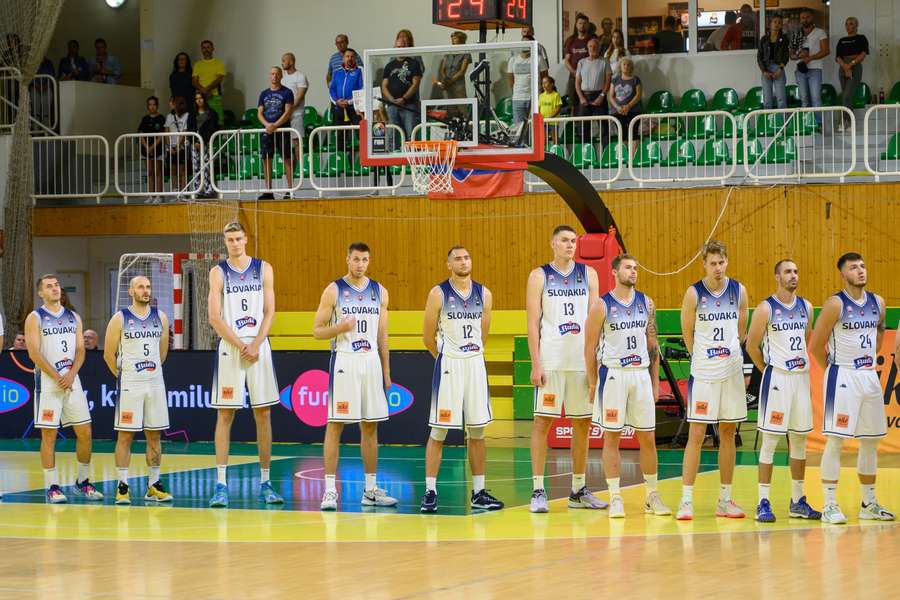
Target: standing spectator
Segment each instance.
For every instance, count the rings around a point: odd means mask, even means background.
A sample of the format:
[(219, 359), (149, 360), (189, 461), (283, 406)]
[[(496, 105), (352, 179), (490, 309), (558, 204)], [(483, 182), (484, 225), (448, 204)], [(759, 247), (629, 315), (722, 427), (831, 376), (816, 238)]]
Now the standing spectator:
[[(836, 48), (836, 61), (840, 67), (839, 77), (842, 90), (842, 105), (852, 111), (854, 94), (862, 79), (862, 63), (869, 51), (868, 41), (866, 36), (858, 33), (859, 22), (857, 18), (851, 16), (846, 19), (845, 26), (848, 35), (839, 39)], [(841, 129), (845, 126), (842, 113)]]
[(84, 345), (85, 350), (90, 351), (99, 349), (99, 338), (98, 333), (94, 330), (90, 329), (86, 329), (83, 333)]
[[(167, 140), (167, 150), (165, 167), (171, 179), (171, 185), (174, 190), (181, 192), (185, 190), (187, 182), (187, 169), (190, 143), (187, 136), (169, 136)], [(187, 99), (179, 96), (173, 98), (171, 102), (172, 110), (166, 119), (165, 128), (168, 133), (183, 133), (189, 131), (189, 113)], [(179, 193), (178, 198), (182, 198)]]
[[(204, 95), (210, 108), (217, 113), (219, 122), (224, 122), (224, 113), (222, 97), (222, 82), (226, 74), (226, 69), (224, 63), (213, 55), (215, 49), (212, 40), (202, 40), (201, 45), (202, 59), (194, 63), (192, 70), (192, 81), (194, 88)], [(189, 97), (193, 97), (192, 93)]]
[(94, 62), (90, 68), (91, 80), (99, 83), (114, 84), (118, 84), (122, 73), (122, 68), (118, 59), (108, 53), (107, 42), (102, 38), (97, 38), (94, 43), (96, 54)]
[[(282, 69), (274, 65), (270, 70), (270, 87), (261, 92), (258, 101), (258, 119), (266, 130), (261, 139), (261, 152), (264, 162), (265, 189), (272, 190), (272, 163), (276, 147), (284, 162), (284, 167), (289, 188), (293, 187), (293, 169), (294, 153), (290, 132), (278, 132), (277, 130), (289, 123), (294, 101), (294, 97), (292, 91), (282, 85)], [(268, 191), (258, 197), (262, 200), (275, 198), (272, 191)], [(284, 198), (292, 198), (291, 192), (286, 192)]]
[[(553, 78), (548, 75), (543, 77), (542, 82), (542, 90), (538, 98), (539, 110), (546, 123), (546, 119), (558, 117), (563, 104), (562, 99), (558, 92)], [(555, 123), (547, 125), (548, 132), (551, 136), (552, 142), (554, 144), (558, 143), (558, 129)]]
[(733, 11), (725, 11), (725, 21), (723, 25), (714, 30), (707, 38), (702, 49), (708, 51), (717, 51), (722, 50), (722, 45), (726, 34), (732, 26), (737, 23), (737, 14)]
[(575, 18), (575, 24), (573, 34), (564, 42), (564, 64), (570, 75), (567, 87), (566, 95), (572, 104), (573, 109), (577, 110), (578, 98), (576, 84), (576, 73), (579, 62), (588, 55), (587, 46), (588, 42), (591, 38), (589, 34), (589, 20), (587, 16), (582, 13), (578, 13)]
[[(508, 64), (508, 76), (512, 91), (512, 121), (513, 127), (517, 127), (519, 123), (526, 122), (531, 118), (532, 111), (532, 56), (531, 49), (522, 49), (522, 51), (510, 57)], [(538, 73), (547, 71), (550, 67), (545, 63), (538, 63)]]
[(9, 349), (12, 350), (27, 350), (25, 334), (21, 331), (18, 331), (15, 336), (12, 345)]
[(90, 77), (89, 67), (87, 61), (79, 55), (80, 46), (77, 40), (70, 40), (67, 45), (67, 55), (60, 60), (58, 68), (58, 73), (60, 81), (67, 81), (71, 80), (82, 81), (88, 81)]
[[(588, 56), (579, 62), (576, 74), (576, 88), (579, 100), (577, 116), (591, 116), (607, 114), (607, 94), (611, 80), (609, 65), (599, 53), (600, 41), (593, 37), (588, 43)], [(601, 124), (600, 129), (601, 139), (605, 141), (605, 133), (604, 128)], [(590, 129), (593, 133), (593, 125)]]
[[(145, 164), (145, 170), (150, 194), (144, 203), (156, 204), (162, 201), (159, 195), (163, 188), (163, 156), (164, 136), (148, 136), (140, 138), (140, 152)], [(143, 117), (138, 128), (138, 133), (156, 134), (163, 133), (166, 126), (166, 119), (159, 111), (159, 99), (155, 96), (150, 96), (146, 102), (148, 114)]]
[(169, 77), (170, 93), (172, 97), (193, 98), (195, 90), (193, 82), (193, 77), (191, 61), (189, 55), (185, 52), (179, 52), (175, 57), (173, 61), (173, 69)]
[[(634, 64), (631, 58), (626, 57), (621, 60), (621, 74), (612, 80), (609, 97), (610, 113), (620, 122), (622, 137), (630, 139), (629, 130), (630, 124), (635, 117), (641, 113), (642, 85), (640, 78), (634, 74)], [(632, 139), (629, 153), (634, 154), (636, 141)]]
[(741, 43), (740, 46), (741, 49), (756, 49), (756, 44), (760, 37), (759, 32), (757, 16), (750, 5), (745, 3), (740, 8)]
[[(219, 128), (218, 115), (206, 104), (206, 97), (197, 91), (194, 96), (194, 106), (189, 118), (188, 127), (189, 131), (198, 133), (203, 141), (203, 146), (207, 147), (207, 152), (211, 152), (211, 137)], [(212, 188), (211, 176), (208, 162), (204, 165), (203, 149), (200, 143), (195, 141), (192, 147), (192, 158), (193, 172), (198, 175), (202, 170), (205, 175), (200, 193), (198, 197), (206, 199), (215, 197)]]
[[(353, 107), (353, 91), (363, 89), (363, 82), (362, 69), (357, 66), (356, 60), (357, 52), (349, 47), (344, 53), (342, 65), (334, 71), (329, 86), (330, 97), (332, 104), (332, 125), (340, 125), (359, 124), (360, 118)], [(343, 143), (343, 137), (339, 135), (338, 140), (339, 145)]]
[[(805, 8), (800, 15), (802, 31), (804, 36), (801, 48), (797, 54), (791, 57), (799, 61), (797, 66), (796, 79), (799, 90), (802, 106), (807, 107), (822, 107), (821, 91), (822, 87), (823, 63), (822, 59), (829, 54), (828, 35), (821, 29), (815, 26), (813, 12)], [(821, 115), (817, 110), (816, 115), (817, 122), (821, 125)]]
[(737, 50), (741, 49), (742, 45), (743, 25), (737, 21), (737, 17), (736, 15), (728, 27), (724, 36), (719, 46), (719, 50), (725, 51), (732, 50)]
[(604, 57), (610, 67), (612, 78), (620, 74), (620, 61), (629, 55), (629, 54), (624, 42), (624, 35), (621, 29), (615, 29), (612, 34), (611, 43), (604, 53)]
[[(329, 86), (336, 71), (345, 65), (344, 57), (345, 53), (349, 46), (349, 39), (347, 35), (342, 33), (336, 36), (335, 41), (336, 52), (331, 55), (326, 73), (326, 82)], [(360, 68), (364, 67), (361, 57), (354, 51), (354, 62)]]
[[(452, 98), (467, 98), (465, 75), (466, 71), (471, 63), (471, 53), (453, 53), (443, 57), (438, 67), (438, 71), (432, 79), (432, 83), (435, 97)], [(465, 32), (457, 30), (451, 34), (451, 45), (461, 45), (466, 43), (467, 39)]]
[(678, 20), (673, 16), (670, 15), (665, 17), (663, 30), (659, 31), (653, 38), (654, 49), (656, 54), (671, 53), (682, 53), (686, 51), (685, 48), (684, 38), (680, 32), (676, 31)]
[(612, 43), (613, 23), (612, 18), (606, 17), (601, 20), (601, 30), (597, 37), (600, 41), (600, 50), (601, 54), (605, 54), (607, 50)]
[[(389, 122), (400, 126), (404, 132), (406, 140), (412, 140), (412, 131), (420, 117), (420, 112), (418, 104), (418, 91), (422, 75), (422, 70), (418, 57), (405, 55), (396, 57), (390, 60), (385, 67), (381, 86), (382, 97), (385, 101)], [(409, 47), (410, 41), (408, 36), (404, 34), (405, 30), (400, 30), (395, 39), (395, 47)]]
[(761, 79), (765, 108), (770, 109), (774, 108), (776, 103), (772, 100), (777, 99), (777, 107), (781, 109), (787, 106), (785, 66), (789, 59), (789, 43), (787, 38), (782, 32), (782, 17), (777, 14), (771, 17), (769, 25), (769, 33), (760, 39), (757, 55), (757, 60), (761, 73)]
[(281, 61), (283, 71), (281, 84), (292, 92), (294, 99), (290, 121), (290, 127), (298, 131), (298, 137), (293, 138), (294, 156), (300, 156), (299, 144), (305, 133), (304, 113), (305, 109), (305, 98), (309, 84), (306, 75), (296, 68), (296, 59), (294, 53), (288, 52), (283, 55)]
[[(546, 49), (542, 44), (538, 43), (538, 58), (541, 64), (547, 65), (547, 69), (538, 72), (541, 80), (549, 74), (549, 61)], [(533, 26), (529, 25), (522, 28), (522, 41), (535, 41), (535, 34)]]

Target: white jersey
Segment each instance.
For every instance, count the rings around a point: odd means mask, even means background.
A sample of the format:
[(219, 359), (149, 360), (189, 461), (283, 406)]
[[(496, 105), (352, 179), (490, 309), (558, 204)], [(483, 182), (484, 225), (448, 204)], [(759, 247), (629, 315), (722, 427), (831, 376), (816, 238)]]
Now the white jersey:
[(763, 341), (763, 353), (766, 364), (775, 368), (790, 372), (809, 372), (809, 357), (806, 342), (806, 332), (810, 319), (809, 305), (803, 298), (796, 296), (791, 306), (785, 306), (773, 295), (766, 299), (770, 309), (765, 335)]
[(717, 295), (709, 291), (702, 280), (693, 285), (697, 295), (697, 303), (694, 327), (694, 344), (692, 349), (691, 374), (695, 378), (707, 381), (715, 381), (724, 380), (736, 372), (742, 372), (743, 359), (738, 328), (740, 309), (740, 301), (741, 287), (738, 281), (729, 278), (723, 290)]
[(237, 270), (229, 264), (227, 260), (221, 261), (218, 265), (223, 274), (223, 318), (241, 340), (256, 338), (264, 316), (264, 305), (263, 260), (256, 258), (251, 258), (247, 268), (242, 271)]
[(370, 279), (365, 287), (359, 289), (348, 283), (343, 277), (334, 282), (337, 287), (337, 297), (331, 322), (332, 326), (341, 320), (352, 316), (356, 316), (356, 326), (354, 330), (340, 334), (332, 340), (332, 351), (352, 353), (378, 352), (378, 336), (381, 306), (380, 284), (374, 280)]
[(828, 351), (828, 359), (830, 364), (853, 369), (875, 369), (877, 358), (876, 342), (881, 314), (881, 308), (875, 295), (866, 291), (863, 303), (856, 302), (844, 290), (835, 294), (842, 302), (841, 315), (834, 327), (829, 340)]
[(647, 346), (647, 331), (649, 312), (644, 294), (635, 290), (631, 302), (624, 304), (610, 292), (601, 297), (606, 306), (606, 313), (597, 354), (598, 360), (603, 366), (614, 368), (645, 369), (649, 367), (649, 356)]
[(156, 382), (162, 380), (162, 361), (160, 353), (160, 341), (163, 335), (163, 326), (158, 308), (150, 307), (150, 311), (143, 319), (127, 308), (121, 309), (122, 321), (122, 327), (117, 358), (121, 380), (127, 382)]
[(446, 280), (439, 285), (444, 297), (438, 322), (438, 349), (440, 354), (456, 358), (464, 358), (483, 355), (481, 322), (483, 314), (483, 285), (473, 281), (468, 295), (464, 297), (453, 287), (450, 281)]
[(77, 319), (74, 312), (64, 308), (58, 313), (52, 313), (43, 305), (34, 312), (38, 316), (41, 340), (40, 351), (43, 356), (54, 368), (57, 373), (44, 373), (39, 369), (35, 369), (35, 392), (48, 391), (56, 392), (61, 391), (56, 382), (56, 374), (63, 375), (73, 367), (76, 352), (77, 334)]
[(544, 284), (541, 301), (540, 342), (540, 359), (544, 370), (585, 371), (583, 332), (589, 306), (589, 290), (586, 264), (576, 263), (567, 274), (561, 273), (551, 264), (543, 264)]

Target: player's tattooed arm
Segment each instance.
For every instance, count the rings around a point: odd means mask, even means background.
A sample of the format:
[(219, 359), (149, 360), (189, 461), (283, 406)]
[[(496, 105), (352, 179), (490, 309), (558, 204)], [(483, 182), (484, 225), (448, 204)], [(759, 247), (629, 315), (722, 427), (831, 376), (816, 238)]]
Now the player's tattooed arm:
[(648, 313), (647, 332), (647, 344), (649, 363), (649, 371), (653, 387), (654, 399), (659, 399), (659, 379), (660, 357), (660, 348), (658, 338), (658, 330), (655, 304), (650, 297), (646, 297)]

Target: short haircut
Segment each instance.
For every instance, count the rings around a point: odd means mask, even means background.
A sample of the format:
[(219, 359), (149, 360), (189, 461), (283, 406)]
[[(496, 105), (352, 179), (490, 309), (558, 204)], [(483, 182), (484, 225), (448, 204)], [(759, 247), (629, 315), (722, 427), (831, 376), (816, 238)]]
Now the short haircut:
[(664, 24), (665, 22), (665, 27), (672, 29), (676, 28), (677, 22), (677, 21), (675, 17), (670, 15), (665, 18)]
[(552, 237), (555, 237), (559, 234), (563, 232), (570, 232), (577, 235), (577, 233), (574, 228), (568, 225), (559, 225), (553, 230)]
[(619, 266), (624, 260), (629, 260), (633, 261), (637, 264), (637, 260), (634, 256), (627, 253), (622, 254), (618, 255), (612, 259), (612, 268), (617, 271)]
[(351, 53), (355, 56), (353, 57), (357, 56), (357, 52), (352, 48), (348, 46), (345, 50), (344, 53), (346, 56), (346, 53), (350, 52)]
[(454, 251), (459, 250), (466, 250), (468, 249), (464, 246), (460, 245), (455, 245), (449, 249), (447, 256), (448, 258), (452, 255)]
[(366, 253), (370, 252), (370, 248), (366, 243), (362, 242), (354, 242), (349, 245), (348, 250), (348, 255), (355, 251), (360, 252), (366, 252)]
[(588, 16), (586, 14), (582, 13), (577, 13), (575, 19), (576, 23), (579, 20), (585, 20), (589, 22), (590, 20)]
[(704, 260), (711, 254), (717, 254), (727, 259), (727, 251), (726, 247), (722, 242), (715, 240), (711, 240), (702, 246), (701, 255)]
[(778, 261), (775, 265), (774, 269), (774, 273), (777, 275), (780, 271), (782, 266), (786, 263), (795, 263), (795, 261), (789, 258), (785, 258), (787, 259), (782, 259)]
[(345, 40), (349, 42), (349, 37), (348, 35), (344, 33), (339, 33), (341, 34), (336, 35), (335, 39), (343, 38)]
[(287, 52), (282, 56), (290, 56), (292, 60), (296, 61), (296, 58), (293, 52)]
[(42, 274), (36, 281), (36, 289), (38, 292), (41, 288), (44, 280), (51, 279), (58, 279), (57, 275), (50, 273), (46, 274)]
[(214, 46), (214, 44), (211, 40), (207, 39), (205, 39), (201, 41), (201, 47), (203, 44), (207, 44), (207, 43)]
[(861, 254), (854, 252), (849, 252), (844, 254), (838, 259), (837, 264), (837, 268), (841, 271), (845, 263), (853, 261), (860, 261), (864, 259)]
[(279, 66), (274, 66), (274, 65), (270, 67), (270, 70), (277, 70), (279, 73), (283, 75), (283, 69)]
[(232, 221), (226, 225), (223, 229), (223, 235), (228, 233), (235, 232), (245, 232), (243, 225), (238, 221)]
[(80, 45), (78, 41), (74, 39), (67, 41), (67, 45), (70, 45), (74, 44), (76, 46), (80, 47)]
[(105, 45), (107, 45), (107, 43), (105, 39), (103, 38), (97, 38), (94, 43), (95, 47), (97, 43), (102, 43)]
[(803, 8), (799, 13), (800, 15), (807, 14), (814, 16), (814, 14), (812, 10), (808, 8)]
[(149, 102), (152, 100), (152, 101), (156, 102), (157, 106), (159, 105), (159, 98), (156, 96), (152, 96), (149, 96), (146, 101)]
[(728, 24), (735, 24), (737, 21), (737, 14), (733, 11), (727, 11), (725, 15), (725, 23)]

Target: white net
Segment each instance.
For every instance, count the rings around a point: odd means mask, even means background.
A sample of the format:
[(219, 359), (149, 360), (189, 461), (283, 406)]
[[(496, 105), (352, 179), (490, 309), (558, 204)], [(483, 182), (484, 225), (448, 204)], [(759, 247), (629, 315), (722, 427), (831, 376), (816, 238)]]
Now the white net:
[(151, 304), (166, 314), (172, 329), (175, 318), (173, 288), (174, 290), (173, 255), (164, 253), (135, 253), (121, 255), (119, 262), (116, 296), (116, 305), (112, 310), (118, 310), (131, 304), (131, 300), (128, 291), (131, 279), (137, 276), (144, 276), (150, 279), (153, 299)]
[(421, 141), (416, 140), (404, 142), (404, 153), (411, 169), (412, 182), (414, 190), (420, 193), (453, 193), (452, 172), (455, 162), (457, 150), (457, 142), (450, 140), (429, 140)]

